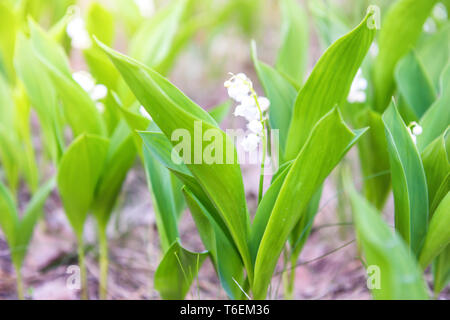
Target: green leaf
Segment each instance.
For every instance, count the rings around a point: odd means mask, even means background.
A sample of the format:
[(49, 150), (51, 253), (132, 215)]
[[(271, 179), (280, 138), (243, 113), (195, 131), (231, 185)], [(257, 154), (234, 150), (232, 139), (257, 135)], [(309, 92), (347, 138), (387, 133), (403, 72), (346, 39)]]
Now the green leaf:
[(183, 191), (187, 203), (200, 234), (202, 240), (206, 248), (211, 254), (217, 272), (223, 288), (231, 299), (240, 299), (242, 295), (241, 290), (236, 282), (242, 287), (243, 279), (243, 265), (239, 253), (234, 245), (224, 233), (213, 217), (194, 194), (185, 187)]
[(299, 3), (293, 0), (281, 0), (280, 4), (282, 12), (282, 26), (281, 45), (277, 56), (276, 69), (287, 78), (292, 80), (291, 81), (301, 86), (306, 71), (308, 59), (308, 53), (309, 31), (308, 19), (304, 9)]
[(14, 82), (15, 73), (14, 69), (13, 60), (16, 38), (16, 34), (20, 26), (20, 22), (18, 18), (15, 14), (13, 8), (3, 1), (0, 5), (0, 71), (10, 83)]
[(105, 135), (105, 127), (100, 115), (94, 103), (89, 96), (72, 78), (67, 60), (62, 49), (48, 37), (40, 27), (30, 20), (31, 37), (34, 50), (37, 56), (53, 81), (53, 84), (58, 93), (59, 97), (62, 101), (64, 106), (64, 114), (76, 137), (83, 133), (101, 135)]
[(107, 223), (109, 219), (122, 187), (124, 181), (129, 170), (132, 166), (136, 158), (136, 149), (134, 144), (133, 137), (125, 121), (119, 123), (110, 141), (108, 151), (103, 167), (102, 172), (96, 187), (94, 201), (92, 209), (94, 214), (102, 226), (106, 227)]
[(420, 151), (424, 150), (427, 146), (447, 129), (450, 123), (450, 108), (448, 107), (450, 104), (450, 65), (449, 63), (443, 71), (441, 77), (441, 95), (436, 101), (428, 110), (422, 118), (420, 122), (423, 129), (423, 133), (417, 137), (417, 144)]
[(157, 67), (169, 55), (173, 47), (174, 41), (178, 31), (181, 20), (185, 12), (187, 5), (190, 0), (177, 0), (158, 12), (152, 17), (144, 22), (140, 29), (136, 33), (130, 43), (130, 56), (142, 62), (149, 67)]
[(294, 159), (306, 141), (311, 130), (319, 119), (327, 113), (336, 105), (342, 105), (348, 95), (353, 80), (374, 38), (376, 30), (368, 26), (375, 13), (373, 11), (369, 11), (364, 20), (352, 31), (335, 42), (323, 55), (317, 63), (308, 79), (303, 87), (299, 92), (295, 104), (287, 141), (286, 154), (285, 159), (290, 160)]
[(447, 25), (436, 33), (431, 36), (430, 38), (417, 48), (417, 53), (425, 69), (429, 75), (432, 81), (433, 86), (435, 90), (439, 90), (440, 84), (440, 77), (443, 69), (445, 68), (449, 61), (450, 55), (450, 25)]
[(436, 257), (450, 244), (450, 196), (450, 191), (441, 202), (432, 217), (430, 223), (423, 247), (420, 253), (419, 262), (422, 268), (425, 269), (432, 261)]
[[(449, 130), (434, 141), (422, 152), (421, 156), (426, 176), (428, 192), (430, 212), (431, 217), (436, 207), (434, 204), (440, 203), (443, 197), (448, 190), (448, 178), (450, 174), (450, 165), (448, 155), (446, 149), (446, 138)], [(442, 185), (447, 185), (447, 188), (443, 187), (443, 192), (438, 192)]]
[(410, 247), (413, 253), (417, 255), (419, 254), (426, 236), (428, 221), (428, 194), (426, 180), (423, 165), (415, 145), (411, 137), (409, 130), (405, 125), (393, 102), (390, 107), (386, 110), (382, 117), (385, 127), (391, 170), (395, 209), (395, 226), (399, 233)]
[(231, 102), (230, 101), (226, 101), (216, 106), (209, 110), (209, 113), (214, 120), (219, 124), (226, 118), (229, 112), (231, 106)]
[(62, 158), (58, 169), (57, 178), (57, 182), (59, 191), (66, 215), (78, 238), (81, 238), (85, 221), (89, 210), (93, 202), (97, 183), (103, 169), (107, 157), (108, 147), (108, 140), (97, 136), (84, 134), (78, 137), (69, 147), (65, 152)]
[(12, 253), (13, 260), (22, 265), (25, 255), (26, 255), (29, 243), (32, 237), (35, 226), (39, 219), (43, 211), (43, 207), (46, 200), (56, 185), (56, 178), (51, 178), (50, 180), (40, 187), (38, 191), (32, 197), (26, 208), (23, 216), (20, 221), (15, 239), (15, 248), (13, 248)]
[(59, 113), (57, 101), (57, 94), (50, 78), (45, 71), (39, 60), (33, 52), (31, 40), (27, 39), (24, 35), (20, 34), (17, 40), (15, 63), (16, 71), (24, 86), (31, 104), (35, 109), (39, 118), (40, 124), (42, 128), (45, 148), (55, 163), (57, 163), (62, 155), (63, 150), (61, 129), (59, 122)]
[(193, 281), (197, 276), (199, 270), (204, 260), (208, 254), (207, 252), (198, 253), (192, 252), (182, 247), (183, 246), (176, 240), (171, 246), (164, 256), (155, 273), (154, 280), (155, 289), (159, 292), (162, 298), (168, 300), (180, 300), (185, 298)]
[(15, 238), (19, 224), (19, 219), (16, 206), (12, 195), (9, 191), (5, 185), (0, 181), (0, 226), (10, 247), (14, 247), (15, 243)]
[(175, 204), (174, 194), (172, 185), (171, 174), (169, 170), (161, 164), (153, 154), (145, 147), (143, 151), (144, 159), (144, 164), (148, 183), (152, 197), (152, 202), (154, 206), (158, 231), (160, 238), (163, 252), (167, 251), (172, 243), (179, 237), (178, 228), (178, 219), (179, 213)]
[(309, 138), (293, 163), (285, 179), (278, 196), (261, 240), (256, 258), (253, 291), (254, 299), (262, 299), (266, 297), (267, 289), (269, 285), (280, 254), (292, 230), (300, 219), (313, 195), (339, 161), (358, 139), (365, 130), (353, 132), (345, 125), (337, 108), (334, 108), (316, 124)]
[(387, 143), (384, 131), (384, 127), (381, 116), (379, 113), (366, 107), (356, 118), (356, 125), (359, 127), (370, 127), (367, 133), (363, 136), (358, 144), (359, 155), (363, 176), (363, 187), (365, 198), (379, 210), (383, 208), (390, 190), (391, 183), (389, 159), (389, 155), (387, 149)]
[(394, 3), (384, 19), (379, 38), (379, 53), (374, 66), (374, 79), (376, 91), (375, 102), (375, 109), (381, 113), (388, 106), (395, 88), (394, 75), (395, 68), (398, 62), (410, 49), (415, 44), (421, 33), (423, 25), (437, 1), (438, 0), (400, 0)]
[(346, 183), (352, 206), (354, 221), (357, 234), (357, 238), (366, 258), (366, 262), (367, 266), (374, 266), (376, 273), (371, 275), (376, 279), (379, 275), (379, 287), (372, 289), (372, 294), (376, 300), (395, 300), (428, 299), (426, 285), (422, 277), (420, 269), (407, 246), (394, 230), (394, 233), (385, 222), (381, 219), (381, 214), (362, 197), (354, 189), (350, 181)]
[[(172, 139), (172, 134), (182, 134), (180, 143), (186, 145), (183, 155), (183, 160), (215, 206), (225, 222), (245, 262), (247, 272), (252, 271), (247, 243), (249, 221), (241, 172), (233, 142), (225, 133), (218, 128), (216, 123), (209, 114), (189, 99), (167, 80), (151, 69), (100, 44), (121, 73), (127, 83), (142, 104), (168, 139)], [(210, 148), (211, 144), (218, 153), (211, 163), (202, 162), (205, 149)], [(214, 137), (214, 142), (206, 146), (198, 140), (203, 138), (203, 132), (210, 132)], [(178, 142), (170, 141), (176, 146)], [(220, 155), (220, 150), (225, 151)]]
[(255, 68), (266, 95), (271, 102), (271, 106), (269, 109), (269, 120), (271, 128), (279, 130), (280, 148), (280, 153), (283, 155), (285, 151), (285, 147), (290, 123), (292, 115), (292, 111), (295, 99), (298, 91), (277, 71), (268, 65), (258, 60), (255, 43), (253, 41), (252, 46), (252, 57)]
[(47, 183), (43, 185), (35, 195), (31, 199), (26, 208), (22, 219), (19, 218), (19, 215), (12, 196), (8, 189), (0, 182), (0, 229), (2, 229), (10, 248), (11, 256), (13, 262), (16, 268), (20, 269), (27, 251), (34, 229), (34, 227), (42, 212), (42, 208), (48, 196), (55, 186), (55, 179), (50, 179)]
[(421, 118), (428, 108), (432, 105), (436, 98), (436, 94), (433, 85), (426, 72), (415, 51), (410, 51), (405, 57), (401, 59), (397, 66), (395, 73), (395, 76), (399, 92), (403, 97), (408, 105), (413, 111), (416, 117), (416, 120)]
[(434, 287), (434, 291), (437, 296), (446, 286), (450, 281), (450, 245), (448, 245), (446, 249), (436, 258), (433, 265)]

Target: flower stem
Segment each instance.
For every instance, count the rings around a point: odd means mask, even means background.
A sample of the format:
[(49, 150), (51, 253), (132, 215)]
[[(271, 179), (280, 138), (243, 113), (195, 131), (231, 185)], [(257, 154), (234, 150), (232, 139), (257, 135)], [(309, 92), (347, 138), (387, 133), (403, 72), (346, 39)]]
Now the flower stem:
[(17, 295), (19, 300), (24, 300), (23, 279), (22, 281), (21, 269), (19, 266), (15, 265), (14, 266), (16, 275), (16, 279)]
[(85, 257), (84, 246), (82, 236), (78, 236), (78, 257), (80, 270), (81, 282), (81, 299), (83, 300), (87, 300), (89, 299), (88, 295), (87, 280), (87, 275), (85, 261)]
[(99, 296), (101, 300), (106, 300), (107, 298), (108, 269), (109, 262), (108, 253), (108, 247), (106, 231), (106, 226), (99, 224), (98, 228), (100, 252), (100, 258), (99, 262), (100, 266), (100, 271), (99, 292)]
[(249, 86), (259, 112), (261, 124), (262, 124), (262, 147), (263, 147), (261, 164), (260, 175), (259, 184), (258, 201), (258, 205), (261, 201), (263, 196), (264, 182), (264, 175), (265, 165), (266, 151), (267, 137), (265, 120), (263, 118), (263, 113), (261, 108), (259, 104), (258, 97), (252, 86)]

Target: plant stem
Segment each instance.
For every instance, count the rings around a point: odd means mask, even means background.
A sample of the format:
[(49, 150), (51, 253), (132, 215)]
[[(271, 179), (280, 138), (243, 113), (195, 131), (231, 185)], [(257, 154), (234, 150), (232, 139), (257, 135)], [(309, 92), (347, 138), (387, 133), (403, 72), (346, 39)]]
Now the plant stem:
[(24, 300), (23, 279), (22, 281), (21, 269), (20, 266), (14, 265), (16, 275), (16, 279), (17, 295), (19, 300)]
[(88, 300), (88, 299), (87, 276), (85, 261), (85, 257), (84, 246), (82, 236), (78, 236), (78, 257), (80, 270), (81, 282), (81, 299), (84, 300)]
[(109, 260), (108, 255), (108, 246), (106, 230), (106, 226), (99, 224), (98, 227), (99, 239), (100, 265), (100, 271), (99, 292), (99, 296), (101, 300), (106, 300), (107, 298), (108, 271)]
[(266, 136), (264, 133), (263, 137), (262, 142), (263, 149), (261, 165), (260, 174), (259, 186), (258, 199), (258, 204), (261, 202), (263, 194), (264, 182), (264, 173), (265, 167), (266, 147)]

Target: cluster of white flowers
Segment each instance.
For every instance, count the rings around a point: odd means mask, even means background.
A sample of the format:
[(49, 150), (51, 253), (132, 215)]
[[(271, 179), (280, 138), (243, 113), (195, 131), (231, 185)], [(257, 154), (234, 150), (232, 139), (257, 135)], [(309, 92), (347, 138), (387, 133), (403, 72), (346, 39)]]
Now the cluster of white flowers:
[(89, 48), (93, 45), (89, 34), (86, 28), (85, 22), (81, 15), (81, 11), (79, 7), (74, 6), (70, 8), (73, 12), (72, 17), (66, 28), (66, 32), (71, 39), (71, 43), (72, 47), (77, 49), (84, 50)]
[(107, 96), (108, 90), (106, 86), (102, 84), (96, 84), (95, 80), (89, 72), (83, 71), (78, 71), (72, 74), (72, 78), (82, 87), (82, 89), (86, 91), (94, 102), (96, 102), (96, 106), (99, 111), (102, 112), (104, 111), (104, 105), (99, 100), (103, 99)]
[(155, 5), (153, 0), (134, 0), (134, 2), (138, 8), (140, 13), (142, 17), (148, 18), (152, 16), (154, 14), (155, 10)]
[(235, 110), (234, 115), (244, 117), (248, 122), (247, 127), (250, 132), (243, 140), (241, 144), (243, 148), (246, 152), (250, 152), (256, 150), (261, 140), (262, 135), (264, 135), (264, 126), (263, 124), (266, 119), (264, 116), (270, 105), (270, 101), (265, 97), (258, 97), (253, 88), (253, 85), (250, 79), (243, 73), (238, 73), (240, 74), (234, 75), (227, 81), (224, 84), (228, 91), (228, 95), (234, 100), (239, 103)]
[(417, 136), (421, 135), (423, 131), (423, 129), (420, 125), (415, 122), (411, 122), (408, 127), (410, 135), (415, 145), (416, 143), (417, 145)]
[(423, 30), (427, 33), (434, 33), (438, 30), (438, 26), (436, 22), (436, 21), (443, 22), (447, 20), (448, 16), (447, 10), (445, 5), (440, 2), (435, 5), (435, 6), (432, 11), (431, 17), (428, 18), (425, 23), (423, 27)]
[(351, 87), (350, 92), (347, 98), (347, 101), (351, 103), (362, 103), (366, 102), (366, 94), (365, 89), (366, 91), (368, 83), (367, 81), (363, 76), (362, 71), (363, 70), (359, 69), (353, 82)]

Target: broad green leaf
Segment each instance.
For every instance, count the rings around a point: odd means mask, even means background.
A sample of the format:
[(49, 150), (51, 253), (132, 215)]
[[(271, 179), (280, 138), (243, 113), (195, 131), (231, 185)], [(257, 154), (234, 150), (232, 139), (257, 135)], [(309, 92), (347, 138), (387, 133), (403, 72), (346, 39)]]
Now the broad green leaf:
[(423, 128), (423, 133), (417, 137), (417, 144), (420, 151), (424, 150), (427, 146), (447, 129), (450, 123), (450, 108), (448, 107), (450, 104), (450, 65), (449, 63), (443, 71), (441, 77), (441, 94), (437, 101), (432, 105), (421, 119), (420, 123)]
[(27, 251), (34, 229), (34, 227), (42, 212), (42, 208), (45, 201), (55, 185), (55, 179), (50, 179), (47, 183), (42, 186), (36, 194), (32, 197), (25, 210), (23, 217), (20, 218), (12, 196), (8, 189), (0, 182), (0, 229), (2, 229), (10, 248), (11, 256), (13, 262), (16, 268), (20, 269)]
[(42, 128), (45, 148), (55, 163), (57, 163), (62, 155), (63, 145), (61, 145), (62, 137), (61, 129), (59, 123), (59, 112), (57, 102), (57, 95), (50, 78), (45, 71), (39, 60), (34, 53), (32, 47), (31, 40), (26, 39), (24, 35), (20, 34), (17, 41), (15, 61), (16, 72), (24, 85), (31, 104), (35, 109), (39, 118), (40, 124)]
[(249, 244), (252, 261), (255, 262), (257, 255), (259, 246), (270, 218), (272, 212), (282, 186), (289, 171), (292, 165), (288, 165), (281, 171), (280, 171), (276, 177), (274, 175), (272, 183), (265, 193), (261, 201), (258, 206), (252, 225), (251, 230)]
[(308, 79), (302, 89), (300, 90), (296, 99), (287, 139), (286, 154), (285, 159), (290, 160), (294, 159), (303, 146), (316, 122), (332, 109), (336, 105), (342, 105), (348, 94), (353, 80), (374, 38), (376, 32), (375, 28), (370, 26), (370, 22), (374, 17), (375, 13), (371, 9), (359, 26), (349, 33), (335, 42), (323, 55), (317, 63)]
[(178, 218), (179, 214), (176, 207), (175, 202), (170, 171), (160, 163), (156, 157), (145, 147), (143, 151), (144, 159), (144, 164), (148, 183), (152, 197), (152, 202), (155, 209), (156, 221), (163, 251), (166, 252), (174, 241), (179, 237), (178, 228)]
[(0, 181), (0, 226), (10, 247), (14, 247), (15, 242), (15, 238), (19, 224), (19, 219), (14, 199), (12, 195), (6, 186)]
[(347, 191), (350, 197), (358, 242), (360, 245), (365, 256), (367, 266), (373, 266), (375, 271), (374, 277), (380, 287), (372, 289), (372, 294), (375, 299), (380, 300), (395, 300), (428, 299), (426, 285), (419, 267), (410, 250), (396, 232), (391, 230), (387, 224), (381, 219), (381, 214), (362, 197), (354, 189), (351, 181), (347, 181)]
[(15, 73), (14, 69), (13, 60), (16, 38), (16, 34), (20, 26), (20, 22), (18, 18), (13, 10), (12, 6), (4, 2), (0, 3), (0, 71), (10, 83), (14, 82)]
[(366, 107), (356, 118), (356, 125), (359, 127), (369, 127), (368, 132), (363, 136), (358, 144), (359, 155), (363, 176), (363, 189), (365, 197), (371, 203), (379, 210), (383, 208), (390, 190), (391, 183), (390, 174), (389, 155), (387, 151), (387, 143), (384, 131), (384, 126), (381, 117), (379, 113)]
[(83, 133), (101, 135), (105, 134), (104, 124), (98, 111), (94, 103), (89, 96), (72, 78), (67, 60), (62, 49), (55, 43), (34, 23), (30, 21), (31, 38), (32, 40), (34, 51), (51, 78), (54, 86), (58, 93), (59, 97), (62, 101), (64, 106), (64, 114), (76, 137)]
[(334, 42), (343, 35), (349, 31), (348, 23), (338, 12), (339, 7), (333, 4), (333, 2), (329, 2), (313, 0), (308, 0), (308, 6), (309, 10), (314, 18), (313, 21), (317, 29), (321, 48), (327, 48)]
[[(86, 21), (86, 28), (90, 35), (97, 38), (104, 43), (110, 46), (113, 44), (115, 33), (115, 21), (111, 12), (107, 9), (97, 2), (93, 2), (88, 9)], [(110, 61), (97, 46), (93, 45), (92, 47), (83, 51), (84, 56), (91, 72), (97, 81), (105, 85), (111, 89), (115, 89), (119, 78), (119, 74)]]
[(198, 275), (198, 272), (204, 260), (208, 254), (207, 252), (198, 253), (192, 252), (182, 247), (182, 245), (177, 241), (175, 241), (165, 254), (155, 273), (154, 280), (155, 289), (159, 292), (162, 298), (168, 300), (179, 300), (184, 299), (190, 288), (192, 283)]
[(432, 261), (436, 257), (450, 244), (450, 191), (441, 202), (432, 217), (430, 223), (423, 247), (420, 254), (419, 261), (422, 268), (425, 269)]
[(293, 260), (296, 261), (302, 250), (308, 238), (312, 228), (316, 214), (317, 214), (322, 194), (323, 186), (315, 192), (308, 205), (305, 213), (303, 213), (301, 218), (295, 227), (290, 237), (290, 241), (292, 249), (291, 255), (293, 256)]
[(173, 45), (174, 40), (178, 31), (179, 25), (189, 1), (191, 0), (176, 0), (165, 8), (161, 10), (145, 22), (143, 24), (131, 41), (130, 46), (130, 56), (142, 62), (149, 67), (156, 67), (169, 55)]
[(435, 90), (439, 90), (440, 84), (440, 78), (442, 71), (448, 63), (450, 58), (450, 25), (447, 24), (442, 30), (440, 30), (426, 41), (422, 45), (417, 48), (417, 53), (419, 57), (423, 64), (424, 68), (429, 75), (435, 89)]
[(450, 245), (448, 245), (446, 249), (436, 258), (433, 265), (434, 287), (434, 291), (437, 296), (446, 286), (450, 281)]
[(443, 184), (448, 186), (448, 177), (450, 173), (450, 165), (448, 155), (446, 149), (446, 138), (448, 130), (444, 134), (434, 141), (422, 152), (421, 156), (426, 176), (430, 210), (430, 217), (436, 208), (433, 204), (441, 202), (442, 198), (446, 194), (439, 194), (448, 191), (448, 187), (442, 192), (439, 190)]
[(254, 298), (259, 299), (265, 298), (272, 275), (284, 246), (292, 230), (300, 219), (313, 195), (339, 161), (358, 139), (365, 130), (352, 132), (343, 121), (338, 109), (334, 108), (317, 123), (307, 141), (290, 168), (279, 193), (260, 243), (256, 259), (253, 289)]
[(35, 226), (39, 219), (43, 211), (44, 204), (49, 195), (55, 187), (56, 183), (56, 178), (51, 178), (50, 180), (40, 187), (38, 191), (34, 194), (27, 206), (23, 215), (19, 223), (17, 233), (15, 237), (15, 248), (11, 251), (13, 259), (17, 263), (22, 264), (28, 248), (29, 243), (32, 237)]
[(394, 3), (384, 19), (379, 38), (379, 53), (374, 66), (374, 79), (376, 91), (375, 102), (375, 109), (382, 113), (388, 105), (390, 101), (395, 88), (394, 75), (395, 68), (398, 62), (410, 49), (416, 42), (422, 31), (422, 27), (434, 6), (438, 0), (400, 0)]
[(230, 101), (226, 101), (226, 102), (220, 104), (214, 107), (208, 111), (212, 118), (219, 124), (226, 118), (229, 112), (231, 106), (231, 102)]
[(243, 277), (243, 265), (239, 253), (234, 245), (222, 231), (212, 216), (193, 193), (184, 187), (183, 192), (187, 203), (200, 234), (202, 240), (207, 250), (210, 252), (223, 288), (231, 299), (240, 299), (242, 292), (236, 282), (242, 287)]
[(258, 60), (255, 43), (253, 41), (252, 46), (252, 57), (256, 72), (261, 83), (268, 98), (271, 102), (271, 106), (269, 109), (269, 120), (271, 128), (279, 130), (280, 148), (280, 153), (283, 155), (285, 151), (285, 147), (295, 99), (298, 91), (277, 71), (268, 65)]
[(401, 95), (402, 95), (409, 107), (411, 107), (415, 115), (416, 120), (420, 119), (430, 106), (432, 105), (436, 98), (436, 94), (433, 85), (426, 72), (415, 51), (412, 51), (399, 61), (395, 72), (396, 84)]
[(306, 71), (308, 59), (308, 53), (309, 31), (308, 19), (304, 9), (299, 3), (294, 0), (282, 0), (280, 2), (282, 13), (282, 25), (281, 46), (278, 52), (276, 68), (279, 72), (296, 84), (301, 85)]
[[(247, 243), (249, 221), (241, 172), (233, 142), (225, 133), (218, 128), (216, 123), (209, 114), (189, 99), (180, 91), (168, 81), (151, 69), (100, 44), (118, 69), (136, 96), (168, 139), (171, 139), (173, 134), (179, 134), (177, 141), (170, 141), (175, 145), (184, 144), (187, 150), (183, 150), (183, 160), (215, 206), (225, 222), (244, 260), (248, 272), (252, 271)], [(211, 147), (218, 152), (209, 164), (204, 158), (205, 150), (211, 152)], [(205, 146), (202, 140), (206, 132), (210, 133), (214, 141)]]
[(416, 147), (411, 137), (409, 130), (405, 125), (393, 102), (390, 107), (386, 110), (382, 117), (385, 128), (386, 136), (388, 143), (388, 148), (392, 179), (392, 184), (394, 196), (395, 210), (395, 226), (399, 233), (410, 247), (413, 253), (417, 255), (419, 254), (426, 236), (428, 221), (428, 197), (427, 184), (423, 165)]
[[(177, 154), (172, 154), (172, 145), (168, 139), (161, 132), (139, 132), (145, 145), (153, 156), (174, 174), (182, 183), (186, 185), (207, 210), (214, 219), (216, 224), (220, 227), (222, 231), (228, 238), (232, 242), (233, 242), (232, 238), (222, 218), (212, 202), (186, 166), (178, 156)], [(177, 164), (172, 160), (177, 159)]]
[(69, 221), (78, 237), (81, 238), (86, 217), (94, 199), (95, 191), (97, 183), (102, 171), (107, 157), (108, 147), (108, 140), (97, 136), (83, 134), (78, 137), (69, 147), (65, 152), (59, 165), (57, 176), (57, 182), (59, 191), (64, 208)]
[(136, 149), (134, 143), (132, 134), (124, 120), (119, 124), (110, 140), (108, 151), (103, 167), (102, 172), (96, 187), (94, 201), (92, 210), (96, 217), (103, 226), (106, 226), (119, 194), (123, 183), (129, 170), (132, 166), (136, 157)]

